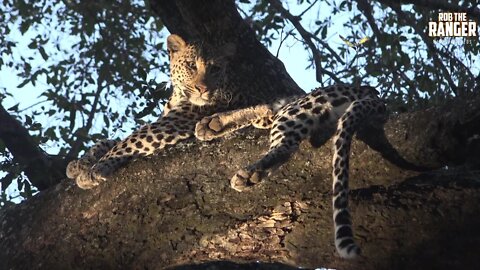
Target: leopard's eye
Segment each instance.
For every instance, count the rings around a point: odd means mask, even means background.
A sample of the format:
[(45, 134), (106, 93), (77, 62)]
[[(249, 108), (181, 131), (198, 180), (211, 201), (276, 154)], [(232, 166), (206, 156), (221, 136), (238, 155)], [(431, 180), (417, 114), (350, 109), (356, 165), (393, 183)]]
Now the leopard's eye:
[(187, 66), (191, 69), (193, 70), (197, 70), (196, 63), (194, 62), (187, 62)]

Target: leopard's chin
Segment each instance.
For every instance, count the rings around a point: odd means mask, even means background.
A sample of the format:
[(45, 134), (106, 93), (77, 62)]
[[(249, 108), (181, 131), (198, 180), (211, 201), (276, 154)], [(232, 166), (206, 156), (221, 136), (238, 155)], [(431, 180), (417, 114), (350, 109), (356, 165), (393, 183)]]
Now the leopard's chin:
[(206, 106), (211, 104), (212, 103), (211, 100), (203, 98), (199, 96), (195, 96), (197, 97), (190, 97), (190, 99), (189, 99), (191, 103), (197, 106)]
[(222, 92), (212, 91), (208, 91), (201, 94), (194, 94), (188, 97), (190, 102), (195, 105), (198, 106), (211, 106), (223, 104), (227, 104), (230, 102), (231, 98), (229, 98), (229, 95), (222, 94)]

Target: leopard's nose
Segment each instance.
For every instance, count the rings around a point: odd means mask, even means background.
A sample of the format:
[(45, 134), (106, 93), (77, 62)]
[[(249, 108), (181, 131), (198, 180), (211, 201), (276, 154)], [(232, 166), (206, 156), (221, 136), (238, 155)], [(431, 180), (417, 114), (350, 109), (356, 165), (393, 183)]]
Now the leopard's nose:
[(196, 84), (195, 87), (199, 92), (203, 94), (203, 93), (207, 92), (207, 87), (204, 85), (200, 84)]

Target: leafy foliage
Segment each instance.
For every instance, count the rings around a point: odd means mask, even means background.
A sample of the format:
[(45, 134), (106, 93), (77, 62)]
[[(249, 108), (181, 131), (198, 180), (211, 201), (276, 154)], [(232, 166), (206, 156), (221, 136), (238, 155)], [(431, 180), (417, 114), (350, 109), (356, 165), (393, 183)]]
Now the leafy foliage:
[[(154, 91), (161, 83), (154, 79), (158, 74), (167, 73), (166, 56), (163, 47), (163, 36), (159, 33), (163, 26), (152, 14), (143, 1), (63, 1), (47, 0), (39, 1), (9, 0), (0, 5), (4, 19), (0, 21), (0, 50), (1, 58), (0, 67), (11, 69), (22, 81), (17, 85), (5, 84), (0, 87), (0, 100), (11, 97), (15, 87), (19, 89), (40, 86), (45, 89), (37, 98), (37, 102), (30, 108), (23, 109), (17, 104), (9, 108), (9, 112), (17, 117), (29, 129), (31, 134), (46, 151), (56, 155), (75, 157), (93, 141), (106, 137), (121, 136), (133, 126), (144, 123), (142, 119), (133, 117), (145, 106), (146, 98), (153, 91), (160, 100), (165, 100), (169, 94), (165, 91), (161, 92)], [(18, 165), (9, 155), (8, 150), (3, 146), (0, 150), (1, 170), (10, 173), (2, 180), (1, 187), (2, 201), (8, 200), (4, 193), (14, 177), (18, 179), (18, 189), (27, 191), (28, 181), (24, 178), (18, 178)], [(160, 110), (151, 108), (153, 117), (158, 116)]]
[[(358, 84), (371, 84), (381, 90), (383, 97), (390, 101), (390, 108), (394, 110), (411, 110), (438, 103), (450, 98), (461, 96), (470, 96), (479, 92), (480, 86), (480, 59), (478, 38), (452, 38), (434, 39), (426, 36), (429, 21), (436, 21), (439, 10), (428, 7), (412, 5), (402, 6), (391, 1), (373, 1), (359, 0), (355, 1), (339, 0), (318, 1), (314, 0), (297, 0), (295, 5), (289, 1), (267, 0), (258, 0), (238, 5), (245, 16), (250, 19), (259, 39), (267, 46), (272, 45), (275, 40), (285, 44), (301, 43), (311, 53), (310, 68), (321, 68), (324, 72), (316, 80), (321, 84), (329, 84), (339, 82)], [(451, 1), (463, 7), (476, 7), (476, 1)], [(286, 9), (287, 14), (273, 7), (279, 3)], [(319, 65), (315, 64), (315, 54), (319, 55)], [(300, 27), (296, 26), (292, 20), (299, 20)], [(302, 30), (306, 30), (309, 34), (302, 34)], [(352, 47), (348, 43), (360, 45)], [(307, 42), (312, 42), (314, 46), (310, 46)]]
[[(166, 78), (167, 70), (162, 31), (163, 26), (148, 8), (148, 1), (101, 0), (97, 1), (60, 0), (4, 0), (0, 5), (0, 69), (15, 73), (20, 82), (15, 85), (0, 82), (0, 100), (12, 100), (23, 89), (37, 87), (43, 89), (32, 106), (25, 108), (24, 104), (10, 104), (9, 112), (21, 121), (43, 150), (52, 155), (74, 159), (94, 141), (107, 137), (123, 137), (132, 127), (143, 123), (142, 117), (156, 117), (159, 113), (157, 101), (165, 101), (169, 93), (167, 84), (159, 81), (158, 77)], [(439, 10), (417, 5), (401, 5), (392, 1), (302, 0), (290, 1), (268, 0), (237, 0), (238, 9), (255, 31), (260, 41), (274, 50), (283, 46), (303, 46), (310, 56), (305, 65), (317, 71), (317, 80), (321, 86), (337, 82), (372, 85), (380, 89), (384, 98), (388, 100), (393, 111), (412, 110), (453, 98), (477, 94), (480, 88), (479, 51), (478, 40), (449, 38), (435, 40), (426, 36), (427, 22), (436, 19)], [(4, 191), (15, 184), (25, 198), (32, 195), (34, 189), (23, 174), (21, 165), (17, 163), (0, 139), (0, 203), (6, 203), (11, 199)], [(444, 1), (467, 8), (474, 6), (474, 1)]]

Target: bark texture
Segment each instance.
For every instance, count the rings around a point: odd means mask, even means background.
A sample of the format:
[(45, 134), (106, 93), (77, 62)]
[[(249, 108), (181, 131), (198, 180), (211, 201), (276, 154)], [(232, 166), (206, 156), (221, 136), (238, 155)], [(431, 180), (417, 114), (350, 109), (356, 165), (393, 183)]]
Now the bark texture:
[[(291, 161), (250, 192), (239, 193), (229, 188), (229, 180), (236, 170), (257, 159), (267, 148), (267, 135), (261, 131), (247, 131), (210, 143), (190, 142), (171, 148), (157, 156), (136, 161), (119, 171), (107, 182), (92, 190), (83, 191), (67, 180), (20, 205), (5, 208), (0, 211), (0, 260), (2, 269), (165, 269), (288, 269), (293, 266), (353, 269), (472, 269), (478, 258), (479, 231), (480, 189), (478, 165), (478, 155), (480, 119), (478, 102), (469, 102), (391, 117), (385, 124), (386, 139), (394, 145), (393, 152), (378, 153), (361, 141), (355, 140), (352, 146), (351, 175), (351, 206), (356, 237), (363, 250), (363, 257), (352, 262), (337, 258), (333, 242), (331, 203), (331, 143), (314, 150), (305, 142)], [(386, 160), (382, 154), (400, 166), (418, 165), (438, 168), (420, 173), (403, 169)], [(375, 138), (374, 148), (383, 143), (374, 128), (365, 128), (362, 137)], [(258, 265), (255, 261), (277, 264)], [(202, 262), (207, 264), (190, 266)]]

